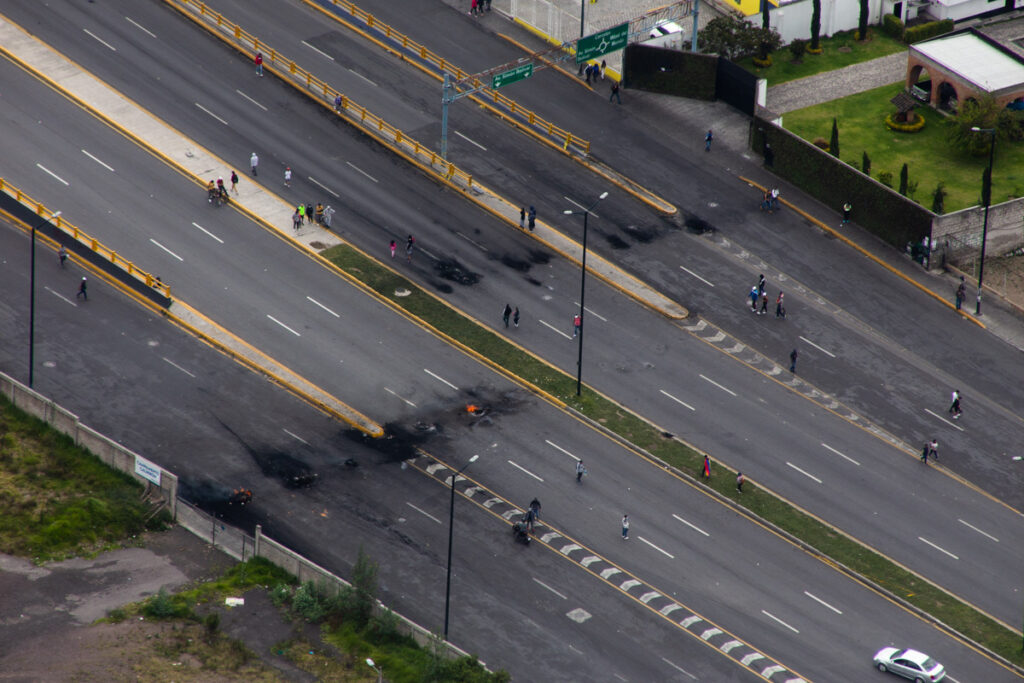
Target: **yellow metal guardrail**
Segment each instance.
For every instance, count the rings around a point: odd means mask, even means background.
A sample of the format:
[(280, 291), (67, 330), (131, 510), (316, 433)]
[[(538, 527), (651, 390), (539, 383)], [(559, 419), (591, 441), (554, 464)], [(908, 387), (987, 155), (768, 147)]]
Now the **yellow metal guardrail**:
[(254, 57), (256, 52), (263, 53), (264, 69), (275, 65), (294, 80), (305, 85), (305, 89), (321, 94), (329, 102), (333, 103), (338, 96), (342, 99), (337, 112), (354, 124), (395, 146), (435, 170), (440, 170), (446, 179), (467, 188), (473, 188), (473, 179), (471, 175), (441, 158), (439, 154), (396, 128), (298, 65), (295, 61), (288, 58), (209, 7), (199, 0), (163, 0), (191, 18), (197, 13), (201, 20), (214, 24), (219, 31), (230, 36), (241, 50)]
[[(50, 223), (79, 243), (85, 246), (103, 259), (120, 268), (138, 280), (169, 298), (172, 294), (169, 286), (147, 272), (135, 267), (133, 263), (124, 259), (116, 252), (104, 246), (100, 242), (66, 220), (62, 216), (58, 216)], [(14, 197), (16, 201), (32, 209), (36, 215), (43, 217), (53, 213), (41, 203), (33, 199), (24, 192), (4, 179), (0, 177), (0, 190), (10, 196)]]
[[(422, 60), (432, 64), (443, 72), (447, 71), (460, 81), (471, 75), (407, 36), (378, 20), (374, 16), (347, 0), (330, 0), (331, 4), (341, 7), (347, 12), (361, 21), (369, 28), (377, 29), (388, 38), (400, 44), (402, 48), (414, 53)], [(514, 114), (524, 117), (530, 125), (541, 129), (548, 135), (558, 140), (563, 149), (573, 146), (579, 149), (585, 154), (590, 154), (590, 142), (542, 118), (532, 111), (521, 106), (516, 102), (493, 89), (485, 87), (481, 92), (482, 96), (503, 107)], [(474, 88), (484, 85), (478, 78), (471, 83)]]

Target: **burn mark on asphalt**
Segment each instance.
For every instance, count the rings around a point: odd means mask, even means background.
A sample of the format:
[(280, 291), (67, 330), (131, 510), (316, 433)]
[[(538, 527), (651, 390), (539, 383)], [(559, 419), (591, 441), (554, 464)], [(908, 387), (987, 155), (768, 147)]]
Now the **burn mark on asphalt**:
[(686, 228), (691, 232), (697, 234), (704, 234), (715, 231), (714, 226), (699, 217), (693, 216), (686, 217), (685, 224)]
[(623, 226), (622, 229), (628, 236), (640, 243), (649, 243), (655, 239), (658, 235), (658, 232), (655, 228), (648, 227), (631, 226)]
[(439, 260), (435, 264), (435, 269), (442, 278), (459, 284), (469, 286), (477, 284), (480, 279), (480, 275), (469, 270), (454, 258), (447, 258)]
[(617, 235), (613, 234), (605, 234), (604, 236), (608, 243), (613, 249), (620, 250), (628, 249), (630, 245)]

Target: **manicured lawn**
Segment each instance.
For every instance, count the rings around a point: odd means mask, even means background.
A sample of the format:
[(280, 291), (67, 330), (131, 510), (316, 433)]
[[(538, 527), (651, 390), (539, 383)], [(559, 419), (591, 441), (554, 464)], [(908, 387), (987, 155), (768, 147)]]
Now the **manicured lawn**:
[(875, 27), (869, 31), (870, 39), (864, 42), (856, 41), (853, 36), (853, 31), (838, 33), (828, 38), (822, 38), (820, 42), (823, 52), (817, 55), (805, 54), (799, 64), (793, 63), (793, 57), (787, 46), (771, 54), (773, 64), (765, 69), (754, 66), (752, 56), (737, 61), (740, 65), (759, 76), (767, 79), (770, 86), (866, 61), (907, 50), (907, 45), (892, 38)]
[[(863, 151), (867, 152), (871, 162), (871, 174), (875, 179), (884, 170), (893, 174), (893, 188), (898, 188), (900, 171), (903, 163), (908, 163), (909, 180), (919, 184), (914, 198), (927, 208), (931, 209), (932, 193), (940, 180), (944, 182), (948, 193), (945, 204), (946, 213), (980, 204), (982, 174), (988, 162), (988, 156), (972, 157), (956, 150), (948, 144), (944, 117), (926, 106), (916, 110), (927, 122), (922, 131), (910, 134), (890, 131), (884, 124), (884, 117), (896, 108), (888, 101), (902, 90), (902, 84), (898, 83), (785, 114), (782, 123), (786, 129), (809, 141), (819, 137), (830, 140), (833, 116), (838, 120), (840, 157), (860, 170)], [(996, 203), (1024, 195), (1024, 143), (997, 142), (993, 181), (992, 202)]]

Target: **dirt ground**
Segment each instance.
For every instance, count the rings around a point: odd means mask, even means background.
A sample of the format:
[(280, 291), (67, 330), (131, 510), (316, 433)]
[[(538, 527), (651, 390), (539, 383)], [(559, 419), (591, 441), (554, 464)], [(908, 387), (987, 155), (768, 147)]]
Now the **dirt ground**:
[[(104, 553), (92, 559), (76, 559), (37, 567), (22, 559), (0, 555), (0, 633), (0, 682), (114, 681), (186, 681), (200, 683), (219, 681), (317, 681), (317, 677), (296, 668), (283, 656), (290, 643), (320, 642), (316, 632), (289, 622), (261, 589), (247, 592), (244, 606), (229, 608), (221, 604), (196, 608), (201, 615), (214, 610), (220, 613), (220, 635), (210, 638), (202, 625), (185, 622), (156, 622), (135, 618), (116, 624), (92, 624), (112, 609), (147, 598), (163, 588), (171, 592), (222, 573), (235, 562), (177, 526), (168, 532), (146, 536), (141, 546)], [(203, 659), (219, 662), (216, 667), (204, 666)], [(350, 680), (365, 680), (358, 673)]]

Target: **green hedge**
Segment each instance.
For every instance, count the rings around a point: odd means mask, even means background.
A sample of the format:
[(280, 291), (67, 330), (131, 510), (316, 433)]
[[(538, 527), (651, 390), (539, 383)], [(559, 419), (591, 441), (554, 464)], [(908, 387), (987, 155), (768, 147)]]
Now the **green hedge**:
[(940, 35), (954, 31), (954, 21), (947, 19), (945, 20), (930, 22), (908, 28), (904, 31), (903, 41), (909, 44), (919, 42)]
[(924, 236), (931, 234), (932, 213), (913, 201), (881, 186), (861, 172), (766, 119), (755, 117), (751, 138), (751, 149), (759, 154), (764, 154), (764, 144), (770, 144), (773, 152), (773, 172), (836, 211), (847, 201), (858, 207), (857, 223), (898, 249), (903, 250), (907, 243), (919, 244)]
[(898, 40), (903, 40), (904, 38), (905, 26), (901, 19), (892, 14), (887, 14), (883, 16), (882, 26), (885, 33)]

